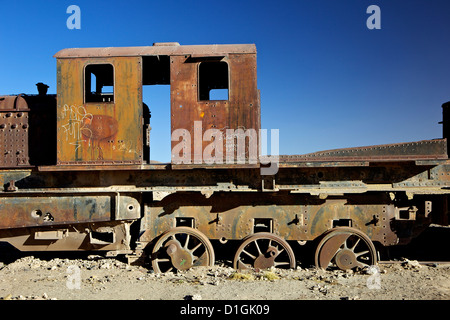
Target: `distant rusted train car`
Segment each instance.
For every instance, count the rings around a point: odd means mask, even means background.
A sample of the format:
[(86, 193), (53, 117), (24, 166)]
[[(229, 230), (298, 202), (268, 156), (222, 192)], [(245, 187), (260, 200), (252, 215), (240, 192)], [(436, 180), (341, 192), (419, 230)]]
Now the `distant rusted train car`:
[[(1, 96), (0, 104), (0, 239), (23, 251), (100, 250), (112, 255), (126, 255), (131, 262), (150, 262), (157, 273), (215, 264), (215, 251), (229, 242), (236, 244), (230, 256), (235, 268), (293, 268), (305, 257), (295, 256), (299, 244), (311, 243), (316, 246), (314, 258), (316, 267), (350, 269), (377, 264), (381, 248), (407, 243), (432, 223), (448, 225), (448, 199), (450, 183), (450, 164), (447, 151), (448, 123), (448, 104), (443, 104), (444, 132), (442, 139), (324, 151), (303, 155), (261, 155), (267, 136), (260, 124), (260, 97), (257, 85), (255, 45), (180, 45), (176, 43), (158, 43), (145, 47), (95, 48), (66, 49), (57, 53), (57, 95), (48, 95), (46, 84), (38, 83), (39, 94)], [(172, 158), (170, 163), (154, 163), (150, 161), (150, 111), (143, 101), (143, 86), (170, 84)]]

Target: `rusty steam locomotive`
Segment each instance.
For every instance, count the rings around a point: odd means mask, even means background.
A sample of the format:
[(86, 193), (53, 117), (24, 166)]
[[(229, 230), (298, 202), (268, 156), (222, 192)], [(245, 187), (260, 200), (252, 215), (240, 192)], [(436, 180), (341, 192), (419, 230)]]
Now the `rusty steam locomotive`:
[[(157, 43), (146, 47), (88, 48), (64, 49), (55, 55), (57, 66), (57, 95), (47, 94), (47, 85), (38, 83), (39, 94), (0, 96), (0, 241), (7, 242), (21, 251), (46, 251), (97, 250), (112, 255), (124, 255), (133, 263), (150, 262), (156, 273), (214, 264), (217, 250), (231, 241), (236, 249), (229, 256), (235, 268), (292, 268), (304, 257), (296, 256), (296, 248), (303, 244), (315, 244), (313, 259), (317, 267), (348, 269), (378, 264), (380, 249), (409, 242), (432, 223), (448, 225), (448, 197), (450, 193), (450, 166), (447, 149), (448, 126), (446, 122), (448, 104), (443, 104), (444, 126), (442, 139), (324, 151), (309, 154), (271, 157), (261, 155), (260, 101), (256, 73), (256, 49), (254, 45), (180, 45), (176, 43)], [(171, 163), (155, 163), (149, 158), (150, 114), (142, 98), (143, 85), (170, 84), (172, 151)]]

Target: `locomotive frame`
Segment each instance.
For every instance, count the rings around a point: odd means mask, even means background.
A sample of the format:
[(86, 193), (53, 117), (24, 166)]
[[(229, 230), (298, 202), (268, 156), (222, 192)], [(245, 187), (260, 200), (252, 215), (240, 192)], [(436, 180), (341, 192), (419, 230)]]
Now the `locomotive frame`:
[[(449, 103), (443, 105), (443, 139), (323, 151), (304, 155), (282, 155), (275, 158), (260, 155), (261, 143), (252, 144), (260, 129), (260, 101), (256, 78), (256, 49), (254, 45), (210, 45), (182, 46), (177, 43), (157, 43), (147, 47), (65, 49), (57, 53), (57, 95), (48, 95), (44, 84), (38, 84), (39, 95), (0, 96), (0, 188), (0, 239), (23, 251), (51, 251), (92, 250), (105, 251), (110, 255), (125, 254), (131, 262), (150, 261), (155, 271), (162, 272), (214, 264), (216, 247), (231, 241), (240, 241), (232, 261), (235, 268), (295, 267), (297, 260), (294, 243), (313, 243), (316, 247), (314, 260), (317, 267), (347, 269), (377, 264), (380, 249), (409, 242), (432, 223), (448, 225), (448, 199), (450, 183), (450, 166), (447, 149)], [(149, 156), (150, 115), (142, 98), (142, 85), (170, 84), (171, 90), (172, 163), (152, 163)], [(219, 98), (213, 98), (211, 90), (226, 92)], [(239, 150), (239, 141), (247, 142)]]

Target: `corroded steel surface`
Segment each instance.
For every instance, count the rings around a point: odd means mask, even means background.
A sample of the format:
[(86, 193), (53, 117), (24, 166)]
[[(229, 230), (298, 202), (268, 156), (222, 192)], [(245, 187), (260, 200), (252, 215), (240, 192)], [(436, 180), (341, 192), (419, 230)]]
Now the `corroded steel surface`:
[(16, 248), (22, 251), (66, 251), (89, 250), (117, 251), (130, 252), (130, 223), (121, 221), (111, 221), (113, 222), (93, 223), (80, 223), (73, 225), (69, 224), (51, 228), (47, 227), (25, 228), (6, 229), (0, 230), (0, 238), (4, 241), (8, 242)]
[[(171, 131), (183, 130), (190, 136), (188, 140), (180, 142), (176, 140), (172, 141), (172, 150), (179, 143), (186, 147), (189, 158), (189, 164), (205, 163), (204, 152), (214, 139), (227, 136), (227, 130), (242, 130), (242, 135), (251, 128), (256, 135), (260, 127), (260, 112), (259, 93), (256, 82), (256, 50), (254, 45), (179, 46), (171, 44), (137, 48), (102, 48), (68, 49), (56, 54), (58, 70), (58, 90), (59, 94), (57, 113), (58, 146), (57, 165), (125, 165), (142, 164), (144, 160), (143, 126), (145, 121), (143, 112), (142, 91), (142, 84), (166, 83), (171, 85)], [(107, 86), (113, 86), (113, 91), (104, 102), (90, 102), (88, 96), (89, 84), (86, 72), (88, 66), (109, 65), (113, 67), (114, 76)], [(238, 137), (221, 141), (222, 155), (218, 149), (209, 156), (224, 162), (226, 157), (236, 159), (235, 141)], [(256, 161), (258, 146), (257, 141), (245, 144), (242, 157)], [(217, 89), (226, 90), (228, 97), (218, 99), (209, 96), (209, 89)], [(221, 66), (221, 81), (215, 79), (218, 75), (211, 66)], [(204, 136), (209, 129), (213, 129), (213, 137)], [(170, 79), (163, 78), (170, 67)], [(158, 58), (158, 63), (148, 59), (154, 56)], [(202, 65), (209, 71), (202, 74)]]
[[(227, 64), (229, 71), (229, 79), (228, 100), (200, 100), (199, 95), (199, 82), (201, 81), (198, 70), (204, 60), (200, 59), (188, 59), (184, 56), (175, 56), (171, 58), (172, 83), (171, 88), (171, 130), (173, 134), (178, 129), (187, 131), (188, 139), (172, 141), (172, 150), (177, 150), (176, 146), (182, 143), (188, 155), (188, 164), (199, 164), (207, 162), (204, 158), (207, 146), (211, 144), (212, 138), (204, 134), (208, 131), (219, 134), (214, 138), (220, 137), (217, 143), (222, 145), (222, 155), (207, 153), (214, 159), (225, 163), (228, 156), (236, 160), (238, 156), (234, 146), (227, 149), (231, 144), (229, 138), (227, 146), (227, 129), (236, 130), (240, 128), (244, 134), (244, 130), (253, 129), (257, 134), (260, 127), (260, 113), (259, 94), (256, 83), (256, 54), (250, 54), (242, 55), (238, 54), (228, 54), (220, 61)], [(254, 141), (245, 144), (245, 159), (248, 164), (252, 155), (249, 150), (251, 143), (258, 144)], [(229, 149), (234, 153), (227, 153)]]
[[(395, 205), (381, 204), (388, 199), (374, 198), (372, 203), (363, 196), (353, 196), (353, 202), (345, 199), (325, 200), (305, 196), (284, 193), (280, 194), (257, 194), (222, 193), (214, 194), (208, 199), (200, 195), (191, 194), (187, 195), (175, 194), (151, 205), (147, 209), (144, 221), (147, 232), (143, 237), (148, 241), (176, 225), (178, 217), (191, 217), (196, 228), (212, 239), (241, 239), (255, 232), (255, 221), (264, 221), (270, 224), (269, 231), (288, 240), (296, 240), (305, 241), (314, 239), (333, 227), (336, 223), (344, 221), (368, 234), (372, 240), (388, 245), (396, 244), (398, 240), (393, 222), (396, 212)], [(419, 211), (422, 216), (424, 211)]]
[(16, 95), (18, 96), (12, 95), (14, 96), (0, 96), (0, 111), (5, 112), (9, 111), (12, 112), (25, 111), (29, 111), (28, 105), (26, 101), (21, 95)]
[(97, 195), (92, 194), (86, 195), (67, 195), (49, 194), (45, 195), (39, 194), (21, 196), (11, 193), (6, 196), (0, 198), (1, 203), (0, 208), (0, 229), (26, 227), (47, 226), (76, 223), (103, 221), (133, 219), (140, 217), (140, 205), (135, 199), (125, 196), (119, 196), (103, 194)]
[[(140, 60), (136, 58), (112, 58), (105, 61), (84, 59), (66, 60), (58, 60), (58, 90), (59, 94), (57, 109), (57, 164), (142, 164), (142, 128), (140, 124), (142, 115), (141, 104), (142, 106)], [(98, 63), (110, 64), (114, 65), (114, 101), (96, 102), (86, 102), (85, 98), (84, 77), (85, 66)]]
[(0, 167), (8, 167), (29, 166), (29, 161), (28, 140), (29, 122), (28, 105), (26, 101), (22, 96), (18, 95), (19, 96), (0, 96)]

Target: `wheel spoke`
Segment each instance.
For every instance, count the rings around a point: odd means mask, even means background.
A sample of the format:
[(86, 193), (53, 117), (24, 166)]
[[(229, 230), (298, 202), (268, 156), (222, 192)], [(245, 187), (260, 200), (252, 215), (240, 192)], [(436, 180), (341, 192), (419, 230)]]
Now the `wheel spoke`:
[(259, 246), (257, 242), (257, 240), (255, 240), (254, 243), (258, 251), (259, 255), (263, 254), (262, 253)]
[(361, 238), (358, 238), (356, 242), (355, 243), (352, 248), (349, 249), (354, 252), (355, 249), (359, 242), (360, 242)]
[(275, 267), (285, 265), (285, 266), (290, 265), (290, 262), (289, 261), (281, 262), (277, 262), (275, 261), (274, 263)]
[(250, 253), (243, 249), (242, 250), (241, 252), (246, 254), (251, 257), (251, 258), (255, 260), (257, 257), (256, 257)]
[(187, 234), (184, 247), (186, 249), (188, 249), (188, 245), (190, 237), (190, 236), (191, 235)]
[(237, 262), (237, 266), (236, 269), (251, 269), (251, 265), (249, 265), (241, 261), (241, 260), (240, 258)]
[(199, 243), (198, 245), (191, 250), (189, 251), (192, 253), (193, 253), (199, 248), (202, 246), (202, 243)]
[(360, 253), (355, 253), (356, 258), (357, 257), (361, 256), (370, 252), (369, 250), (365, 250), (367, 251), (358, 252)]

